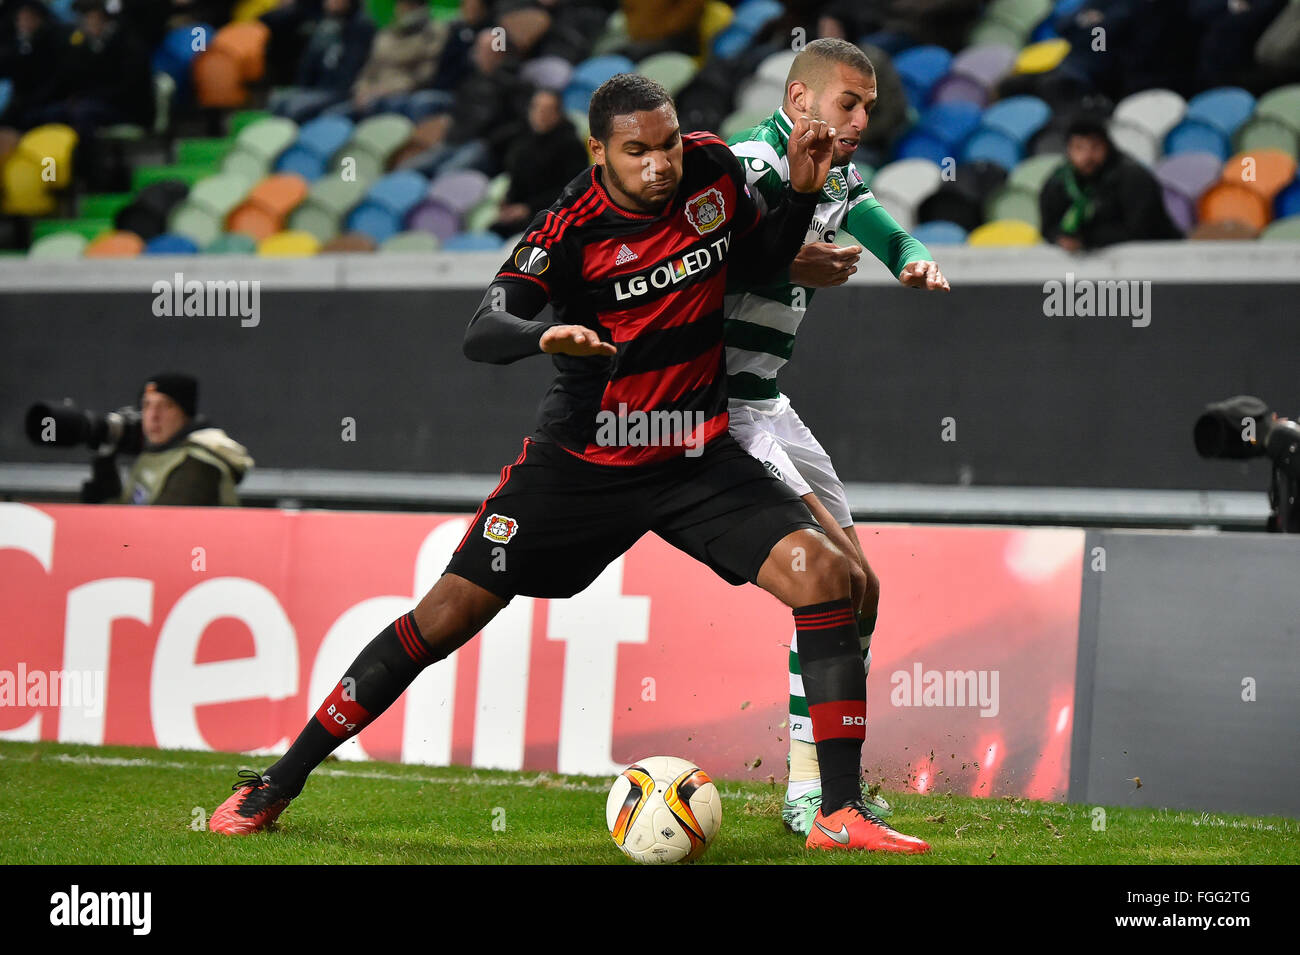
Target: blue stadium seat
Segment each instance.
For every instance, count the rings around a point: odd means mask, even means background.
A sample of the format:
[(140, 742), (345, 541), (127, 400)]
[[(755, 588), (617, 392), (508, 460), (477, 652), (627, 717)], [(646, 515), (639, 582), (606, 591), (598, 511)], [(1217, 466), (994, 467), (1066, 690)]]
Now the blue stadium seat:
[(940, 79), (949, 71), (953, 55), (942, 47), (934, 45), (914, 46), (898, 54), (894, 59), (894, 65), (909, 95), (909, 99), (916, 108), (922, 109), (928, 101), (931, 91)]
[(194, 255), (200, 250), (197, 245), (190, 237), (169, 233), (163, 233), (153, 238), (145, 245), (143, 255)]
[(331, 159), (351, 138), (354, 128), (352, 121), (343, 116), (323, 116), (308, 122), (299, 129), (297, 139), (277, 160), (274, 167), (275, 171), (301, 175), (310, 182), (316, 181), (330, 166)]
[(635, 64), (625, 56), (617, 55), (605, 55), (587, 59), (577, 64), (574, 68), (568, 84), (563, 93), (563, 103), (566, 111), (573, 110), (586, 112), (591, 96), (598, 87), (612, 76), (621, 73), (635, 72)]
[(354, 209), (346, 218), (344, 231), (362, 233), (371, 237), (377, 245), (382, 244), (385, 240), (402, 231), (402, 219), (377, 203), (363, 202)]
[(982, 109), (973, 103), (958, 101), (936, 104), (927, 109), (920, 119), (918, 129), (953, 148), (960, 146), (974, 133), (981, 123)]
[(1035, 133), (1050, 121), (1052, 114), (1051, 106), (1037, 97), (1025, 95), (1011, 97), (993, 104), (986, 109), (981, 118), (981, 127), (1000, 132), (1023, 147)]
[(442, 245), (443, 251), (495, 251), (501, 248), (504, 244), (502, 239), (494, 233), (488, 232), (484, 233), (459, 233), (446, 240)]
[(1185, 119), (1167, 134), (1164, 145), (1164, 152), (1166, 156), (1189, 152), (1208, 152), (1216, 155), (1222, 160), (1226, 160), (1230, 154), (1230, 141), (1228, 136), (1213, 126), (1200, 121)]
[[(152, 60), (153, 71), (167, 74), (175, 81), (177, 100), (187, 100), (192, 90), (191, 73), (191, 62), (202, 52), (209, 48), (215, 36), (215, 29), (207, 24), (197, 23), (175, 28), (169, 32), (155, 51)], [(200, 35), (201, 30), (202, 44), (195, 44)], [(201, 46), (199, 50), (194, 49), (196, 45)]]
[(967, 142), (963, 151), (962, 162), (986, 161), (991, 162), (1009, 171), (1019, 163), (1023, 155), (1023, 146), (1000, 131), (981, 127)]
[(1300, 214), (1300, 177), (1278, 193), (1274, 203), (1275, 219), (1281, 219)]
[(1188, 103), (1184, 121), (1199, 122), (1216, 129), (1227, 137), (1231, 137), (1252, 113), (1255, 106), (1255, 98), (1247, 91), (1238, 87), (1220, 87), (1203, 92), (1192, 98)]
[(12, 96), (13, 85), (11, 79), (0, 79), (0, 115), (3, 115), (8, 106)]
[(298, 174), (309, 182), (314, 182), (326, 172), (329, 166), (328, 160), (322, 158), (316, 154), (295, 144), (284, 152), (277, 160), (274, 166), (275, 172)]
[(965, 242), (968, 233), (959, 225), (950, 221), (936, 220), (917, 225), (910, 231), (913, 237), (927, 246), (940, 245), (959, 245)]
[(732, 25), (738, 26), (748, 29), (751, 36), (755, 35), (761, 29), (770, 21), (784, 14), (784, 5), (776, 0), (746, 0), (735, 8)]
[(718, 33), (713, 40), (711, 50), (713, 57), (720, 59), (728, 59), (737, 55), (748, 48), (753, 37), (752, 33), (746, 28), (734, 25), (730, 25)]

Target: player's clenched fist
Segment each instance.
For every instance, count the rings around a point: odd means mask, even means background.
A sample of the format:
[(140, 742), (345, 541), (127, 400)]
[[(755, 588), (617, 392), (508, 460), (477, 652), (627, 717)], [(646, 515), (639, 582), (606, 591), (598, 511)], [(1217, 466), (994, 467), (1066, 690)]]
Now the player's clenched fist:
[(787, 159), (790, 185), (796, 191), (803, 193), (815, 193), (823, 187), (832, 162), (836, 129), (823, 121), (800, 115), (796, 120), (787, 144)]
[(601, 341), (595, 332), (583, 326), (575, 325), (559, 325), (545, 330), (540, 339), (540, 346), (543, 353), (550, 354), (563, 354), (575, 356), (612, 356), (618, 353), (614, 344)]
[(904, 286), (924, 289), (949, 291), (951, 287), (936, 263), (932, 261), (915, 261), (908, 264), (899, 275), (899, 280)]

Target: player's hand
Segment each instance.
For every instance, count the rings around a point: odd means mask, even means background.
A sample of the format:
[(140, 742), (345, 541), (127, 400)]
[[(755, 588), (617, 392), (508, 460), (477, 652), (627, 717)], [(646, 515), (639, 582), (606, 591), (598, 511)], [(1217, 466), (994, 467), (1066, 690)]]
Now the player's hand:
[(843, 284), (857, 269), (857, 262), (862, 250), (860, 246), (839, 247), (833, 243), (819, 242), (806, 244), (791, 263), (789, 270), (790, 280), (792, 284), (815, 288), (831, 287)]
[(796, 120), (787, 145), (787, 162), (789, 170), (791, 188), (802, 193), (816, 193), (822, 188), (828, 175), (833, 155), (835, 130), (823, 121), (812, 119), (805, 115)]
[(601, 341), (596, 332), (580, 325), (561, 325), (549, 328), (541, 335), (539, 342), (542, 352), (548, 354), (563, 354), (582, 357), (589, 356), (612, 356), (617, 354), (617, 349), (613, 344)]
[(931, 261), (917, 261), (907, 264), (899, 275), (899, 280), (904, 286), (929, 290), (937, 290), (950, 291), (950, 285), (935, 262)]

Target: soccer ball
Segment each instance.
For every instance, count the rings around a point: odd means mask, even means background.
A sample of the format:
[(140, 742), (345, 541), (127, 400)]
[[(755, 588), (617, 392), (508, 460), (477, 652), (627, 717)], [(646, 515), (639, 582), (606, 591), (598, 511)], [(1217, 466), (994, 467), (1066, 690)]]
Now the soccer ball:
[(656, 864), (694, 861), (702, 855), (717, 833), (721, 820), (721, 804), (718, 790), (705, 772), (690, 762), (676, 757), (654, 756), (631, 765), (616, 778), (607, 797), (606, 820), (613, 839), (627, 856), (640, 863)]

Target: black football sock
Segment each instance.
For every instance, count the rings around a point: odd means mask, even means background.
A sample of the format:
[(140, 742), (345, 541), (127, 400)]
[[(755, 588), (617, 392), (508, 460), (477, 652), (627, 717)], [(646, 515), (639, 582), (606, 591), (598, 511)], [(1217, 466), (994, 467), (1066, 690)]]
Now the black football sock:
[(282, 758), (264, 772), (276, 786), (292, 797), (300, 792), (309, 773), (343, 742), (359, 733), (394, 702), (426, 667), (440, 659), (425, 642), (415, 624), (413, 611), (395, 620), (364, 648)]
[(811, 719), (821, 776), (823, 814), (828, 816), (860, 796), (860, 760), (865, 731), (865, 684), (858, 624), (850, 598), (836, 600), (794, 609), (800, 670)]

